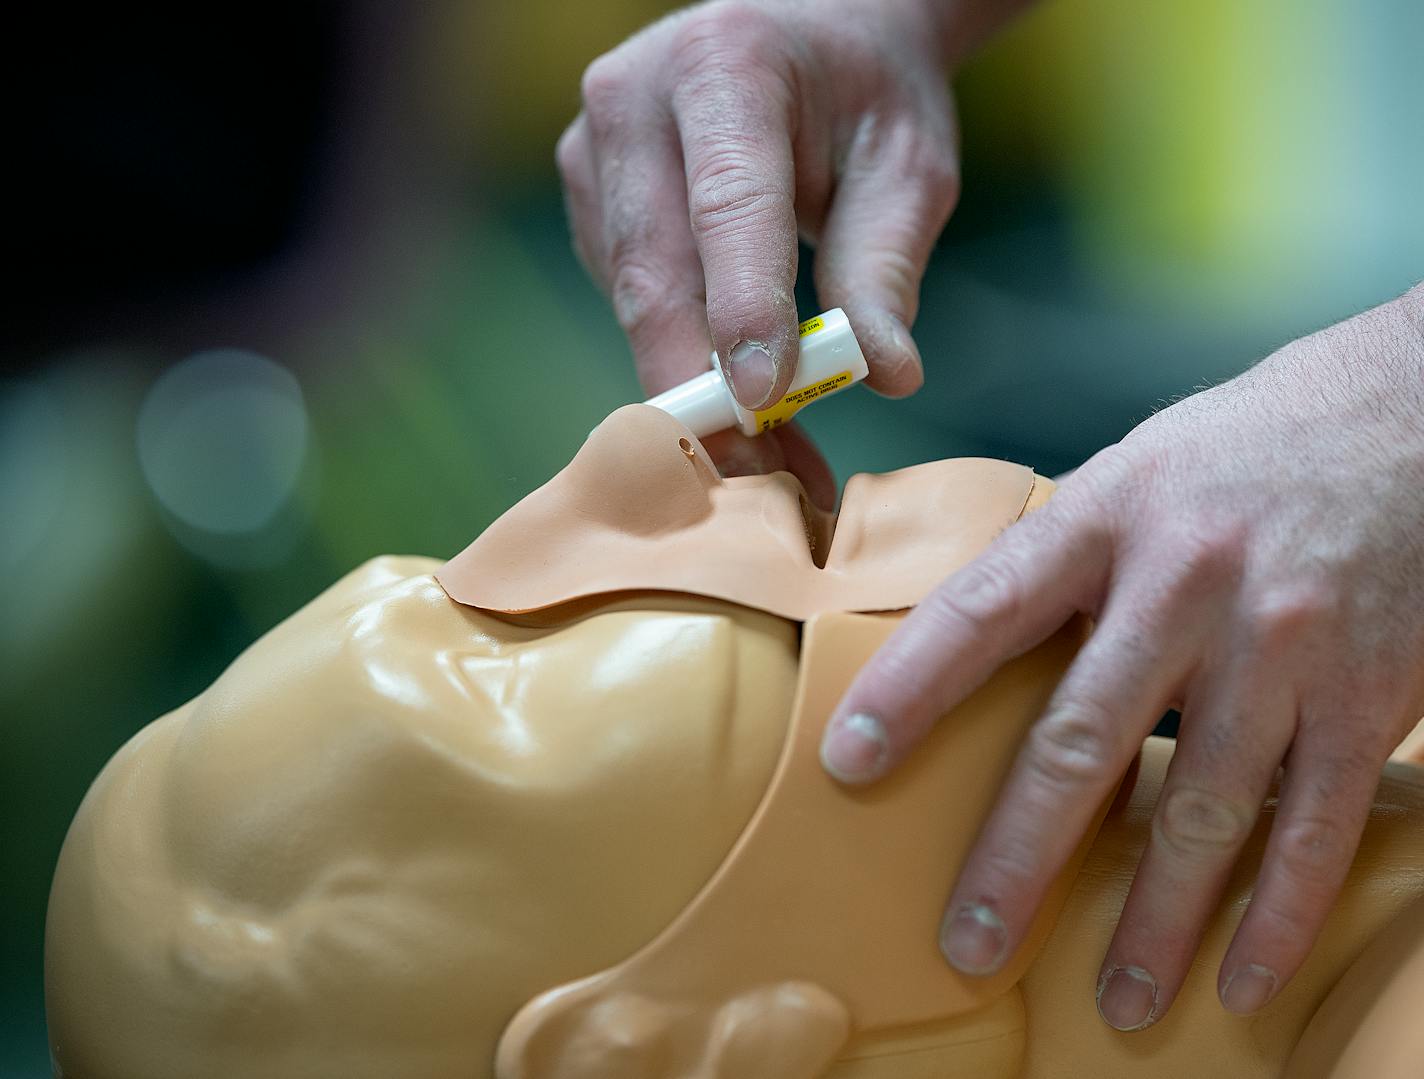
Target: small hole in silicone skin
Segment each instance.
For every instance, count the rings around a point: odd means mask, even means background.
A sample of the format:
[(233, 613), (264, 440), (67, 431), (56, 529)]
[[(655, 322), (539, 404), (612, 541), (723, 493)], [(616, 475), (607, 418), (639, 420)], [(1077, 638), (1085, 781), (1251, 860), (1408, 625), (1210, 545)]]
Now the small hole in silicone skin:
[(683, 437), (678, 440), (679, 449), (689, 458), (695, 458), (695, 453), (693, 447), (689, 439)]

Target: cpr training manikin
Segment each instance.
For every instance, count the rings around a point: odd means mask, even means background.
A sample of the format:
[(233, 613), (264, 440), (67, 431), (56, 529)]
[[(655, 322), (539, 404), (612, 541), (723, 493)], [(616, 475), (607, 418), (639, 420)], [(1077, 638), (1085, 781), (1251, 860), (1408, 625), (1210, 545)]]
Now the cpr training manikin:
[(1408, 760), (1391, 761), (1343, 895), (1304, 969), (1268, 1007), (1249, 1019), (1226, 1014), (1216, 998), (1215, 971), (1248, 896), (1272, 816), (1269, 802), (1172, 1011), (1149, 1030), (1123, 1035), (1094, 1012), (1093, 983), (1149, 829), (1172, 743), (1153, 738), (1044, 907), (1031, 940), (997, 977), (977, 980), (954, 973), (937, 951), (941, 906), (1014, 753), (1088, 630), (1076, 623), (1007, 667), (944, 720), (903, 769), (862, 790), (836, 784), (817, 761), (821, 729), (851, 677), (908, 608), (1052, 491), (1024, 466), (971, 458), (851, 479), (836, 520), (814, 510), (790, 475), (720, 479), (693, 433), (664, 411), (633, 404), (604, 420), (565, 471), (509, 511), (451, 562), (388, 556), (359, 567), (247, 649), (205, 693), (140, 731), (103, 769), (77, 813), (56, 869), (46, 933), (46, 998), (54, 1072), (65, 1079), (472, 1079), (926, 1079), (1078, 1076), (1417, 1077), (1424, 1052), (1424, 772)]

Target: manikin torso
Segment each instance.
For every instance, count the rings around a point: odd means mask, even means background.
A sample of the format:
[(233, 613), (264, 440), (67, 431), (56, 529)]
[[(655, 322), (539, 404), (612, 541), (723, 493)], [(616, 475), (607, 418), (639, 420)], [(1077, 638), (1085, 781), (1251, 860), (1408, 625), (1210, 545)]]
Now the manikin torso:
[(902, 1079), (960, 1076), (1410, 1076), (1424, 1044), (1408, 1017), (1424, 997), (1424, 770), (1392, 762), (1342, 899), (1302, 973), (1257, 1017), (1233, 1018), (1216, 1002), (1215, 970), (1246, 901), (1274, 808), (1269, 802), (1171, 1013), (1147, 1032), (1118, 1034), (1096, 1017), (1092, 985), (1148, 831), (1172, 745), (1155, 738), (1049, 903), (1031, 943), (1000, 977), (983, 983), (953, 975), (936, 951), (937, 910), (1015, 749), (1085, 632), (1076, 625), (1010, 666), (946, 720), (906, 772), (865, 792), (843, 791), (814, 766), (814, 736), (859, 661), (933, 584), (1047, 496), (1052, 485), (1003, 462), (955, 461), (852, 482), (836, 523), (813, 513), (788, 477), (720, 482), (694, 440), (663, 414), (636, 405), (609, 418), (567, 470), (504, 517), (455, 561), (381, 558), (352, 573), (248, 649), (206, 693), (142, 731), (107, 765), (78, 812), (55, 874), (46, 944), (47, 1007), (56, 1073), (77, 1079), (213, 1076), (513, 1076)]

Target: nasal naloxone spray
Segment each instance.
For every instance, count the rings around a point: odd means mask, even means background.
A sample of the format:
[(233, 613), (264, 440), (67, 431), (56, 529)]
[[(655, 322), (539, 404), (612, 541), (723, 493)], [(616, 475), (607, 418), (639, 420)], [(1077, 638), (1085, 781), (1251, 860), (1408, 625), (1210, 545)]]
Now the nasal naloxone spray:
[(781, 398), (754, 412), (739, 405), (725, 380), (715, 352), (711, 355), (712, 369), (645, 402), (671, 414), (699, 437), (734, 426), (747, 435), (757, 435), (789, 421), (803, 406), (860, 382), (868, 373), (867, 364), (842, 308), (834, 308), (799, 324), (799, 355), (796, 371), (788, 391)]

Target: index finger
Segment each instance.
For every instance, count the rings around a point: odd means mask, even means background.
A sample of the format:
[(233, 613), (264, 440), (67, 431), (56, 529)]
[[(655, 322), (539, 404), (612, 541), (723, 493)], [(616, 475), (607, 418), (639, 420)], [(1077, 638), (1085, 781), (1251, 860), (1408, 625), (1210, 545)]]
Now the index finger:
[(1003, 663), (1042, 642), (1079, 610), (1091, 610), (1102, 590), (1108, 567), (1108, 543), (1098, 530), (1079, 523), (1053, 502), (1006, 530), (982, 555), (946, 580), (917, 606), (858, 674), (827, 726), (821, 749), (822, 763), (835, 778), (848, 783), (866, 783), (886, 773), (918, 744), (942, 715), (966, 698)]
[(671, 97), (683, 153), (690, 224), (701, 260), (706, 287), (708, 324), (715, 348), (738, 401), (748, 409), (760, 408), (784, 394), (794, 373), (798, 352), (794, 283), (798, 264), (791, 129), (793, 103), (789, 87), (753, 27), (723, 20), (724, 25), (703, 27), (689, 19), (689, 37), (682, 50), (689, 63)]

